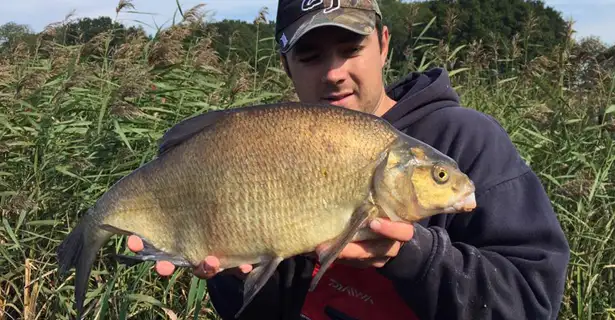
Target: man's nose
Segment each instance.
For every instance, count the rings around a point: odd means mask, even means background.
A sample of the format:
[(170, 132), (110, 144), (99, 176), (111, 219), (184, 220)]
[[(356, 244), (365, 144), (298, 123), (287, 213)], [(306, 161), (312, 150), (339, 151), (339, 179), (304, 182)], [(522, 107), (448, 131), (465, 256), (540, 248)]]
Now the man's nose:
[(325, 76), (323, 78), (323, 82), (327, 82), (331, 83), (336, 84), (343, 82), (347, 78), (346, 61), (345, 59), (341, 59), (337, 57), (331, 57), (329, 61)]

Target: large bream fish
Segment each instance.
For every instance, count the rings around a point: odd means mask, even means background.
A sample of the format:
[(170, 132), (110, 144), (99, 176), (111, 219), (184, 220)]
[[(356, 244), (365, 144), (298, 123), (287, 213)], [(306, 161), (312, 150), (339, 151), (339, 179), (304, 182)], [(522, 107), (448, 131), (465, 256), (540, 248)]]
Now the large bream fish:
[(167, 260), (184, 267), (197, 266), (208, 254), (219, 258), (221, 267), (226, 269), (245, 264), (257, 264), (245, 281), (244, 303), (239, 315), (269, 278), (283, 259), (313, 251), (318, 244), (327, 243), (330, 248), (318, 257), (322, 266), (310, 285), (312, 291), (323, 274), (348, 242), (374, 237), (368, 230), (369, 219), (383, 217), (396, 221), (413, 222), (435, 214), (471, 211), (475, 207), (474, 184), (458, 167), (455, 161), (428, 145), (404, 134), (379, 117), (335, 106), (294, 103), (284, 103), (209, 112), (184, 121), (172, 128), (163, 136), (158, 157), (117, 181), (90, 209), (58, 248), (59, 272), (63, 274), (72, 267), (76, 267), (75, 293), (78, 316), (81, 317), (87, 283), (96, 254), (113, 234), (136, 235), (144, 240), (147, 252), (140, 257), (144, 260)]

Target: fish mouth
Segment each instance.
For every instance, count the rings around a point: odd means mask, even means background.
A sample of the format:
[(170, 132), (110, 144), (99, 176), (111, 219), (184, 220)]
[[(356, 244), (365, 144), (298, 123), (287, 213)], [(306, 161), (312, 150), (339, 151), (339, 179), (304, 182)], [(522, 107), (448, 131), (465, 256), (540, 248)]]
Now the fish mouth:
[(467, 196), (453, 205), (453, 206), (448, 208), (444, 210), (444, 213), (470, 212), (476, 208), (476, 197), (474, 191)]

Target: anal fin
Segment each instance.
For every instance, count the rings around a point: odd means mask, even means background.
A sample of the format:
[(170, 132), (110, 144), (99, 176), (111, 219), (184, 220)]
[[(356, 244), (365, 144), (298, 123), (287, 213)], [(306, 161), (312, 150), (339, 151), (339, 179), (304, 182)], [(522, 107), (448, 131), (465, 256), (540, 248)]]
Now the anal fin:
[(152, 261), (167, 261), (171, 263), (177, 267), (192, 267), (191, 263), (181, 257), (166, 255), (168, 254), (146, 254), (138, 253), (133, 256), (119, 254), (115, 254), (114, 257), (119, 263), (129, 266), (133, 266), (143, 262)]
[(144, 246), (143, 250), (139, 251), (134, 255), (130, 255), (115, 254), (114, 256), (117, 261), (122, 264), (129, 266), (133, 266), (140, 263), (148, 261), (167, 261), (171, 263), (177, 267), (192, 267), (193, 265), (183, 257), (170, 254), (154, 247), (153, 245), (142, 238), (142, 241)]
[(344, 248), (349, 243), (355, 238), (360, 229), (365, 227), (367, 222), (371, 217), (375, 217), (378, 213), (378, 207), (367, 201), (357, 209), (352, 215), (348, 225), (341, 235), (336, 239), (332, 243), (330, 246), (319, 254), (320, 267), (318, 272), (313, 278), (310, 285), (309, 291), (313, 291), (326, 271)]
[(234, 315), (236, 320), (241, 314), (271, 277), (279, 265), (284, 259), (280, 257), (274, 257), (264, 261), (250, 272), (244, 282), (243, 304), (239, 311)]

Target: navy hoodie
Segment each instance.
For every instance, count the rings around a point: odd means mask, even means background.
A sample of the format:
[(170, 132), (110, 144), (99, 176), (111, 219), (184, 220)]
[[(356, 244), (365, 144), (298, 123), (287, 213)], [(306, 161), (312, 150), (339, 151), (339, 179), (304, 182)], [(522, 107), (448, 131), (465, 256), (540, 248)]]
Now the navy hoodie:
[[(403, 245), (398, 255), (377, 271), (389, 280), (400, 299), (421, 319), (557, 319), (563, 294), (569, 255), (569, 246), (549, 200), (538, 178), (522, 159), (503, 128), (491, 117), (472, 109), (462, 107), (445, 70), (433, 69), (423, 73), (412, 73), (387, 88), (387, 94), (398, 103), (382, 117), (405, 133), (429, 144), (456, 160), (461, 170), (469, 175), (476, 185), (477, 208), (470, 214), (433, 216), (417, 223), (413, 239)], [(305, 319), (300, 316), (315, 263), (305, 257), (297, 257), (283, 262), (272, 278), (243, 313), (241, 319)], [(207, 282), (214, 309), (225, 319), (231, 319), (242, 304), (243, 282), (234, 276), (220, 274)], [(348, 317), (330, 312), (330, 319), (355, 319)]]

